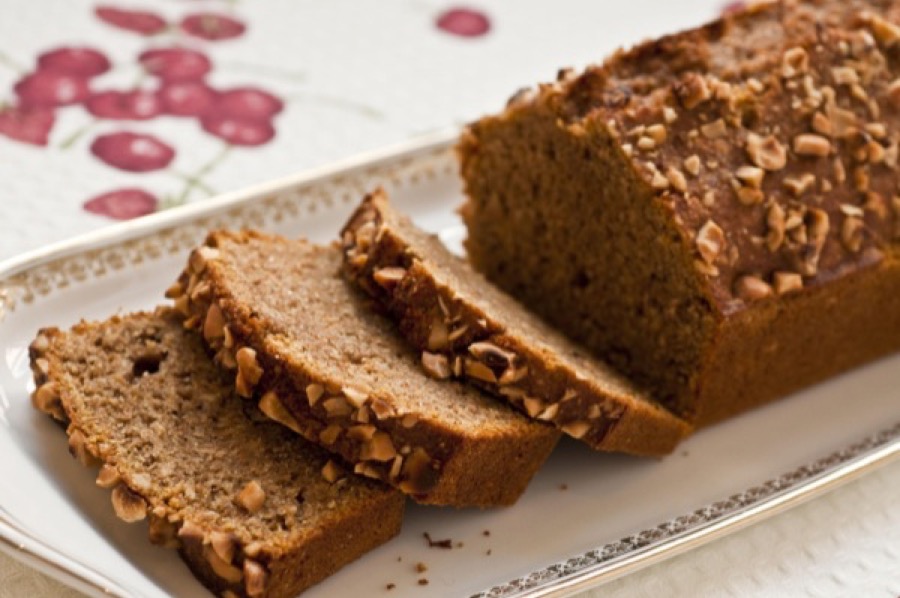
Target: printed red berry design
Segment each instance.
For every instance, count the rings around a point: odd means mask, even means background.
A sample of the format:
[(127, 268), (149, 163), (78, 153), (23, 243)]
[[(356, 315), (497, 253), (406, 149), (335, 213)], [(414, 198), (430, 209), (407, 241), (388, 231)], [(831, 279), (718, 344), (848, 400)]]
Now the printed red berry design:
[(213, 13), (197, 13), (185, 17), (180, 24), (181, 29), (189, 35), (209, 41), (216, 41), (230, 39), (241, 36), (246, 31), (246, 26), (241, 22), (227, 16)]
[(10, 107), (0, 109), (0, 134), (14, 140), (40, 146), (46, 146), (55, 120), (54, 112), (50, 108), (36, 107)]
[(90, 78), (106, 72), (110, 69), (111, 65), (107, 57), (99, 51), (88, 47), (62, 47), (41, 54), (38, 58), (38, 71), (50, 71), (82, 78)]
[(164, 113), (175, 116), (196, 117), (206, 114), (216, 100), (216, 92), (204, 83), (195, 81), (176, 81), (172, 82), (166, 82), (156, 91)]
[(148, 73), (156, 76), (165, 81), (182, 81), (201, 80), (212, 68), (212, 64), (208, 57), (200, 52), (183, 48), (161, 48), (144, 51), (138, 57), (139, 61)]
[(84, 203), (83, 207), (86, 211), (118, 220), (127, 220), (152, 213), (157, 210), (158, 202), (157, 198), (151, 194), (139, 188), (122, 188), (98, 195)]
[(146, 11), (130, 10), (124, 10), (109, 6), (98, 6), (95, 10), (95, 14), (99, 19), (112, 26), (146, 36), (154, 35), (160, 33), (166, 29), (168, 25), (165, 19), (154, 13)]
[(22, 105), (26, 106), (53, 107), (81, 103), (90, 95), (90, 91), (87, 79), (58, 72), (41, 70), (35, 73), (28, 75), (17, 82), (14, 87), (14, 91), (19, 98)]
[(257, 146), (265, 144), (275, 136), (275, 130), (271, 122), (247, 119), (221, 114), (209, 114), (201, 119), (202, 128), (209, 133), (224, 140), (233, 145), (244, 146)]
[(109, 91), (92, 94), (85, 102), (85, 106), (89, 112), (95, 116), (102, 118), (121, 120), (149, 120), (163, 113), (163, 106), (159, 97), (153, 92), (137, 90), (129, 92), (117, 91)]
[(485, 35), (490, 31), (491, 25), (490, 21), (486, 14), (480, 11), (468, 8), (455, 7), (442, 12), (436, 20), (436, 25), (438, 29), (450, 34), (462, 37), (479, 37)]
[(261, 121), (268, 120), (283, 110), (284, 104), (281, 100), (272, 94), (257, 88), (249, 87), (243, 87), (220, 92), (212, 111), (216, 114), (224, 116), (230, 116), (250, 120), (257, 120)]
[(169, 165), (175, 155), (175, 150), (165, 143), (152, 135), (140, 134), (128, 132), (118, 132), (97, 137), (91, 145), (90, 151), (102, 161), (111, 166), (130, 172), (147, 172), (162, 169)]

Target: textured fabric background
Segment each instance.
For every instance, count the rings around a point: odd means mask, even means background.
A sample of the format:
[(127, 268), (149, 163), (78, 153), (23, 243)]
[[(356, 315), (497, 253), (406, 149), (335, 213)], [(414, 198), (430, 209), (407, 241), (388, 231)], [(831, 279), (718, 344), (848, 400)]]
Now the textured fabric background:
[[(472, 0), (470, 14), (443, 0), (328, 1), (273, 0), (169, 0), (97, 3), (84, 0), (1, 0), (0, 5), (0, 260), (126, 218), (183, 203), (203, 201), (214, 194), (312, 167), (496, 111), (521, 86), (553, 78), (559, 66), (585, 66), (618, 46), (706, 21), (723, 8), (718, 0), (540, 1)], [(590, 596), (899, 596), (900, 587), (900, 464), (887, 467), (813, 502), (700, 549), (655, 566), (591, 592)], [(0, 554), (0, 596), (74, 596), (78, 594)], [(174, 47), (194, 53), (161, 59), (143, 52)], [(72, 55), (71, 48), (85, 45), (99, 53)], [(206, 101), (205, 116), (172, 116), (172, 112), (199, 113)], [(212, 90), (225, 92), (230, 101), (212, 100)], [(148, 10), (150, 15), (127, 14), (121, 10)], [(89, 68), (73, 78), (71, 68)]]

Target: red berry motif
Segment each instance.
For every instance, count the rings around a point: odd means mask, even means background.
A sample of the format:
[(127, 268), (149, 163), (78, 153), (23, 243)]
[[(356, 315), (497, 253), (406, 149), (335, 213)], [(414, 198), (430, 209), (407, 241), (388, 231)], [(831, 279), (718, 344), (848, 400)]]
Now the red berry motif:
[(250, 120), (268, 120), (283, 110), (284, 104), (281, 100), (272, 94), (257, 88), (243, 87), (220, 92), (213, 109), (216, 114)]
[(185, 17), (180, 24), (181, 29), (188, 34), (209, 41), (215, 41), (229, 39), (241, 36), (246, 31), (246, 25), (230, 17), (213, 13), (197, 13)]
[(146, 172), (165, 168), (173, 160), (175, 153), (174, 149), (154, 136), (127, 132), (118, 132), (97, 137), (90, 147), (91, 152), (102, 161), (113, 167), (132, 172)]
[(127, 220), (152, 213), (157, 210), (158, 201), (156, 197), (149, 193), (138, 188), (123, 188), (104, 193), (93, 198), (84, 203), (83, 207), (86, 211), (118, 220)]
[(455, 7), (447, 10), (440, 14), (436, 20), (436, 26), (441, 30), (453, 35), (464, 37), (477, 37), (485, 35), (490, 31), (491, 25), (490, 21), (486, 14), (477, 10), (459, 7)]
[(53, 71), (46, 71), (42, 70), (26, 76), (15, 84), (14, 90), (20, 99), (22, 105), (31, 106), (53, 107), (79, 103), (85, 100), (90, 94), (88, 83), (87, 79)]
[(41, 146), (46, 146), (55, 120), (54, 114), (51, 109), (40, 107), (6, 107), (0, 111), (0, 134), (20, 142), (28, 143)]
[(163, 32), (167, 27), (167, 22), (160, 16), (152, 12), (132, 10), (124, 10), (109, 6), (98, 6), (95, 10), (96, 16), (107, 24), (142, 35), (148, 36)]
[(197, 51), (181, 48), (164, 48), (144, 51), (138, 57), (141, 64), (148, 72), (166, 81), (180, 81), (201, 80), (212, 68), (212, 63), (205, 55)]
[(90, 78), (101, 74), (109, 70), (111, 66), (110, 62), (104, 54), (94, 49), (87, 47), (63, 47), (43, 53), (38, 57), (38, 71), (50, 71), (82, 78)]
[(109, 91), (92, 94), (85, 102), (85, 106), (89, 112), (95, 116), (102, 118), (122, 120), (147, 120), (155, 117), (163, 112), (162, 102), (155, 93), (137, 90), (129, 92), (117, 91)]
[(209, 133), (224, 140), (233, 145), (246, 146), (257, 146), (265, 144), (275, 136), (275, 130), (271, 122), (241, 118), (220, 114), (210, 114), (201, 119), (202, 128)]
[(158, 89), (157, 94), (164, 112), (174, 116), (197, 117), (206, 113), (216, 100), (216, 92), (204, 83), (193, 81), (175, 81), (165, 83)]

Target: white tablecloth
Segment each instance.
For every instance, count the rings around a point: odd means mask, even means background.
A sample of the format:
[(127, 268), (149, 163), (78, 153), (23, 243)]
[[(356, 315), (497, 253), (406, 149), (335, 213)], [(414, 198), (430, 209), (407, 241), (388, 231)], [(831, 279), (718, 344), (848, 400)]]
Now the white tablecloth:
[[(552, 78), (560, 66), (585, 66), (618, 46), (700, 23), (722, 8), (718, 0), (540, 1), (472, 0), (469, 13), (441, 0), (332, 1), (315, 3), (286, 0), (109, 3), (101, 10), (86, 0), (2, 0), (0, 16), (0, 260), (132, 216), (182, 203), (203, 201), (215, 193), (298, 171), (498, 110), (518, 87)], [(590, 592), (591, 596), (899, 596), (900, 588), (900, 463), (883, 468), (812, 502), (743, 531)], [(0, 554), (0, 596), (65, 596), (77, 593)], [(88, 91), (153, 89), (161, 80), (171, 86), (164, 101), (153, 95), (101, 95), (91, 103), (15, 112), (15, 99), (28, 96), (34, 102), (78, 100)], [(203, 120), (170, 113), (189, 112), (208, 99), (209, 89), (232, 92), (233, 106)], [(173, 45), (188, 46), (197, 53), (176, 55), (143, 54), (143, 65), (159, 75), (142, 77), (141, 54), (149, 49)], [(44, 63), (84, 69), (78, 78), (35, 73), (40, 55)], [(206, 86), (186, 84), (192, 71), (205, 74)], [(258, 115), (252, 122), (232, 118), (239, 108)], [(140, 17), (120, 11), (150, 6), (153, 14)], [(77, 46), (90, 46), (102, 54), (70, 52)], [(110, 120), (114, 114), (147, 117), (143, 120)], [(188, 15), (205, 12), (222, 16), (192, 20)]]

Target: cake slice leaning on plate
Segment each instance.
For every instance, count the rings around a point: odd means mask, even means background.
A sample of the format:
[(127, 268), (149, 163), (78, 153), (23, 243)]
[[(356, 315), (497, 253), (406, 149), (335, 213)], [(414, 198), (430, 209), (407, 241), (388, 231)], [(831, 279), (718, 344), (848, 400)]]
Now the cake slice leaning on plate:
[(596, 449), (625, 452), (640, 455), (661, 455), (670, 452), (689, 431), (689, 426), (657, 403), (645, 392), (563, 336), (474, 271), (467, 262), (450, 253), (437, 237), (425, 233), (392, 207), (383, 189), (366, 196), (343, 230), (344, 265), (349, 277), (380, 303), (398, 322), (403, 335), (421, 354), (422, 365), (435, 379), (462, 378), (508, 401), (532, 417), (549, 422)]
[(67, 333), (54, 328), (43, 329), (29, 348), (36, 387), (32, 399), (35, 406), (66, 425), (70, 452), (84, 465), (101, 465), (96, 484), (109, 490), (116, 515), (129, 523), (148, 518), (150, 541), (178, 550), (200, 582), (220, 595), (292, 597), (399, 533), (405, 497), (387, 486), (341, 471), (324, 451), (264, 417), (232, 396), (234, 389), (208, 357), (200, 341), (170, 309), (161, 308), (155, 313), (139, 313), (98, 323), (80, 323)]
[(357, 473), (387, 481), (421, 503), (486, 507), (513, 504), (552, 450), (560, 434), (553, 428), (530, 420), (468, 386), (433, 380), (422, 373), (417, 356), (398, 335), (392, 323), (370, 309), (370, 300), (342, 278), (340, 248), (251, 232), (213, 232), (205, 244), (192, 252), (187, 269), (167, 294), (175, 299), (187, 327), (197, 328), (216, 355), (216, 362), (233, 372), (237, 393), (256, 400), (264, 413), (342, 457)]

